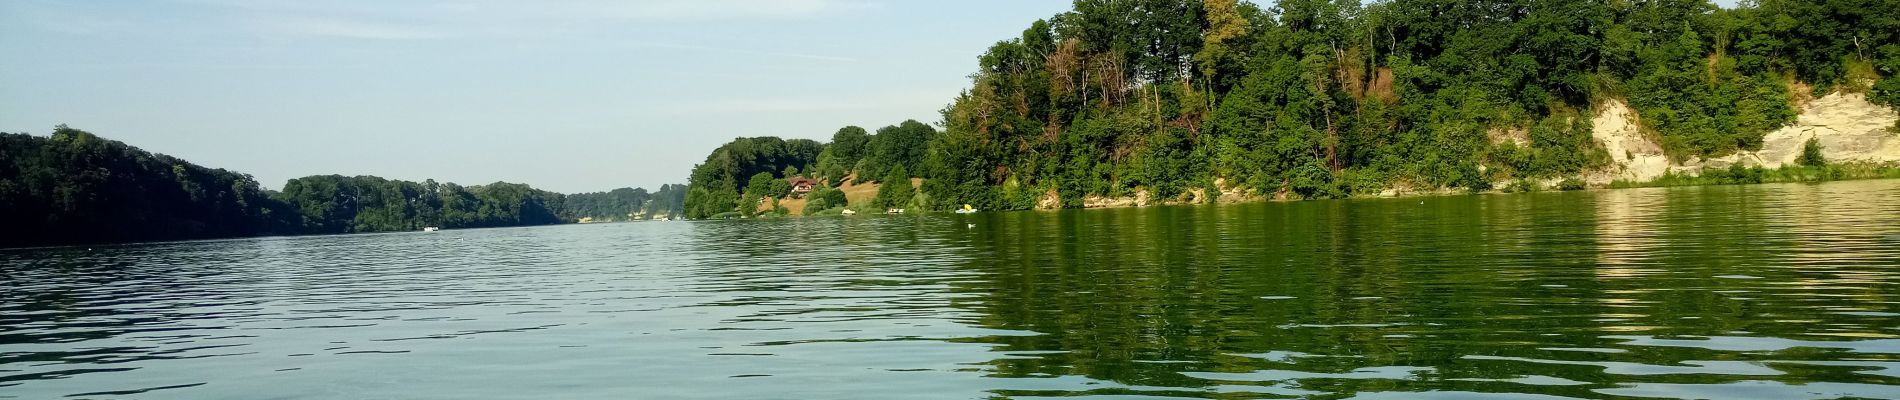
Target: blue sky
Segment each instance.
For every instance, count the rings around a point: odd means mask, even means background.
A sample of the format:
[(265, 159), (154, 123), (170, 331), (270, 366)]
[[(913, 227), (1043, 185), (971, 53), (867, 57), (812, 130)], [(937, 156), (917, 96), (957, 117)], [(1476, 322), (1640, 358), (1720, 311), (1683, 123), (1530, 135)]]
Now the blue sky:
[(3, 0), (0, 8), (0, 131), (45, 134), (61, 123), (210, 166), (250, 173), (272, 189), (293, 177), (331, 173), (478, 184), (506, 180), (568, 193), (685, 182), (689, 169), (716, 146), (740, 135), (825, 139), (840, 126), (857, 125), (872, 129), (910, 119), (934, 123), (942, 106), (967, 85), (977, 55), (995, 41), (1018, 35), (1031, 21), (1068, 9), (1069, 1), (662, 0), (521, 2), (492, 0), (338, 1), (268, 0)]
[(0, 11), (0, 131), (45, 134), (61, 123), (201, 164), (250, 173), (272, 189), (293, 177), (330, 173), (477, 184), (505, 180), (568, 193), (685, 182), (689, 169), (712, 149), (738, 135), (824, 139), (845, 124), (874, 128), (911, 119), (935, 123), (938, 110), (967, 85), (978, 54), (994, 41), (1016, 35), (1032, 21), (1067, 9), (1069, 1), (656, 0), (531, 2), (482, 1), (307, 1), (241, 0), (71, 1), (6, 0)]

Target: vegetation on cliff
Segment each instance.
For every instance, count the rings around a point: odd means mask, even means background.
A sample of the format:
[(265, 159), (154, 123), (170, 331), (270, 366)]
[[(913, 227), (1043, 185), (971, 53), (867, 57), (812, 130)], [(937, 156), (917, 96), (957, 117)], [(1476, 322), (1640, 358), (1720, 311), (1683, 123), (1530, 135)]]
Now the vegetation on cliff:
[(840, 129), (830, 145), (800, 142), (799, 152), (776, 158), (744, 158), (777, 138), (742, 139), (719, 149), (694, 171), (687, 215), (705, 217), (736, 210), (740, 177), (796, 167), (837, 183), (845, 176), (886, 178), (898, 166), (924, 181), (912, 205), (942, 210), (968, 203), (984, 209), (1026, 209), (1048, 202), (1074, 208), (1090, 197), (1146, 193), (1158, 199), (1208, 199), (1209, 193), (1236, 192), (1284, 198), (1330, 198), (1377, 192), (1391, 187), (1488, 189), (1496, 182), (1575, 177), (1612, 159), (1591, 137), (1591, 108), (1606, 98), (1625, 98), (1672, 159), (1707, 157), (1760, 148), (1765, 134), (1794, 120), (1798, 101), (1837, 91), (1865, 91), (1876, 104), (1900, 106), (1900, 0), (1754, 1), (1727, 10), (1705, 0), (1615, 1), (1529, 0), (1283, 0), (1267, 5), (1229, 0), (1077, 0), (1072, 11), (1030, 24), (1020, 37), (1000, 41), (979, 57), (972, 86), (944, 108), (939, 129), (910, 122), (870, 134), (859, 128)]

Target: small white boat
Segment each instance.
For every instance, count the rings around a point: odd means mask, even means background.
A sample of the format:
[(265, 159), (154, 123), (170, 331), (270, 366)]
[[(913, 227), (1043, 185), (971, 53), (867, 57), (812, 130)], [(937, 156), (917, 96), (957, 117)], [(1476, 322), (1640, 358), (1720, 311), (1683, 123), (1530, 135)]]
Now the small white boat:
[(421, 230), (424, 232), (436, 232), (440, 230), (438, 227), (425, 227)]
[(962, 208), (955, 210), (954, 213), (959, 214), (973, 214), (979, 211), (969, 204), (965, 204)]

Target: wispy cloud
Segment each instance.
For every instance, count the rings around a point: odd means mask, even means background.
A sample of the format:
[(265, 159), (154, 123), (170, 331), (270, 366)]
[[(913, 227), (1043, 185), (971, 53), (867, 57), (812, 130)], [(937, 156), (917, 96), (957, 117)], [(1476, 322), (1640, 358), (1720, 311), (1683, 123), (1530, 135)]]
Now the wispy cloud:
[[(814, 18), (877, 8), (877, 4), (856, 0), (583, 0), (540, 2), (489, 0), (456, 0), (400, 2), (348, 0), (315, 2), (271, 0), (182, 0), (201, 5), (230, 11), (232, 16), (265, 33), (353, 39), (407, 40), (481, 36), (499, 37), (543, 35), (547, 32), (592, 27), (611, 27), (617, 23), (694, 23), (753, 20), (793, 20)], [(785, 56), (801, 56), (797, 54), (775, 54)], [(752, 52), (763, 56), (769, 52)]]
[(451, 36), (449, 33), (422, 27), (311, 17), (288, 17), (261, 20), (256, 23), (259, 28), (274, 33), (296, 35), (355, 39), (386, 40), (404, 40), (437, 39)]
[(566, 18), (639, 20), (717, 20), (767, 18), (772, 19), (793, 19), (817, 17), (837, 13), (875, 8), (877, 4), (860, 1), (830, 0), (658, 0), (602, 1), (581, 1), (531, 3), (480, 1), (467, 1), (456, 4), (468, 9), (515, 9), (517, 15), (536, 15), (545, 17)]
[(810, 54), (783, 52), (763, 51), (684, 44), (643, 42), (633, 42), (627, 44), (638, 47), (660, 48), (722, 53), (729, 54), (776, 57), (794, 58), (826, 61), (851, 62), (861, 61), (855, 58)]
[(722, 98), (680, 102), (661, 107), (655, 111), (671, 114), (707, 114), (724, 115), (750, 113), (781, 113), (836, 112), (875, 110), (898, 110), (935, 109), (942, 106), (957, 90), (951, 89), (941, 90), (917, 90), (880, 93), (858, 96), (788, 97), (750, 97)]
[[(358, 69), (369, 68), (365, 65), (343, 64), (272, 64), (250, 63), (178, 63), (153, 62), (149, 63), (90, 63), (58, 64), (58, 68), (111, 69), (139, 69), (143, 70), (160, 69), (205, 70), (309, 70), (332, 69)], [(0, 64), (4, 68), (7, 64)]]

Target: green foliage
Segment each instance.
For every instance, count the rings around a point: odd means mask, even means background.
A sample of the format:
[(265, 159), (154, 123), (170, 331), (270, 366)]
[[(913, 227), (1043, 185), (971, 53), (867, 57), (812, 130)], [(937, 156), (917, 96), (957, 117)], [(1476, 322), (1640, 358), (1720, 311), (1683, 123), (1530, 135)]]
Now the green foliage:
[[(795, 167), (801, 170), (812, 167), (826, 147), (814, 141), (802, 139), (786, 140), (774, 137), (740, 138), (718, 148), (693, 170), (689, 180), (690, 189), (685, 199), (684, 211), (686, 218), (700, 219), (737, 209), (741, 185), (750, 184), (752, 180), (740, 181), (746, 177), (756, 178), (760, 174), (775, 174)], [(747, 194), (764, 195), (765, 190)]]
[(288, 229), (288, 233), (317, 234), (411, 231), (431, 226), (445, 228), (469, 228), (558, 224), (567, 220), (560, 215), (565, 203), (564, 195), (535, 189), (527, 185), (502, 182), (481, 186), (465, 187), (453, 184), (420, 183), (390, 180), (371, 176), (347, 177), (336, 174), (293, 179), (286, 183), (284, 191), (272, 197), (298, 211), (303, 220)]
[(776, 177), (770, 172), (761, 172), (752, 176), (749, 180), (745, 190), (744, 194), (751, 196), (775, 199), (785, 197), (790, 193), (791, 187), (787, 180)]
[(86, 243), (192, 239), (250, 236), (280, 232), (300, 219), (294, 210), (272, 200), (250, 176), (220, 169), (211, 169), (60, 125), (49, 138), (22, 134), (0, 134), (0, 228), (0, 247)]
[(767, 214), (778, 217), (790, 216), (790, 210), (786, 207), (780, 204), (778, 198), (769, 199), (770, 205), (767, 211), (763, 211), (762, 214)]
[(1558, 184), (1557, 189), (1564, 191), (1577, 191), (1586, 189), (1586, 184), (1582, 179), (1574, 178), (1567, 178), (1563, 180)]
[(1877, 104), (1885, 105), (1891, 107), (1900, 108), (1900, 76), (1891, 76), (1882, 80), (1875, 84), (1869, 94), (1869, 100)]
[(1552, 178), (1574, 175), (1591, 168), (1607, 165), (1610, 161), (1609, 154), (1594, 142), (1588, 119), (1569, 115), (1559, 116), (1553, 115), (1528, 130), (1528, 146), (1520, 146), (1512, 142), (1505, 142), (1494, 146), (1488, 159), (1489, 164), (1510, 170), (1513, 176), (1531, 178)]
[(937, 134), (936, 129), (917, 121), (911, 120), (898, 125), (885, 127), (878, 130), (876, 135), (870, 137), (865, 155), (858, 164), (856, 171), (860, 176), (888, 176), (892, 170), (922, 165), (931, 139)]
[(1817, 138), (1810, 138), (1804, 145), (1801, 153), (1797, 160), (1797, 164), (1803, 166), (1817, 167), (1828, 165), (1823, 153), (1823, 149)]
[(1722, 185), (1759, 184), (1764, 182), (1765, 169), (1758, 167), (1749, 168), (1739, 164), (1735, 164), (1726, 169), (1711, 169), (1703, 172), (1700, 178)]
[(819, 187), (806, 196), (808, 200), (805, 209), (803, 210), (805, 215), (811, 215), (818, 211), (836, 208), (842, 208), (850, 206), (847, 197), (843, 191), (829, 187)]
[(571, 220), (586, 218), (601, 222), (620, 221), (644, 218), (644, 209), (652, 197), (645, 189), (623, 188), (606, 192), (573, 194), (566, 197), (565, 208), (561, 213), (562, 219)]
[[(1492, 182), (1549, 182), (1606, 166), (1611, 159), (1591, 136), (1591, 111), (1608, 99), (1624, 98), (1673, 158), (1710, 157), (1761, 147), (1764, 135), (1795, 120), (1794, 99), (1864, 85), (1875, 102), (1900, 107), (1900, 19), (1891, 0), (1847, 1), (1760, 0), (1725, 9), (1705, 0), (1623, 1), (1503, 0), (1276, 1), (1269, 8), (1231, 0), (1087, 0), (1074, 2), (1072, 10), (1028, 25), (1019, 37), (1003, 38), (978, 57), (970, 87), (942, 110), (941, 131), (913, 120), (866, 136), (862, 129), (844, 128), (817, 155), (818, 175), (834, 180), (855, 172), (864, 182), (902, 167), (924, 180), (911, 202), (924, 207), (967, 205), (996, 210), (1033, 208), (1052, 193), (1063, 207), (1077, 207), (1086, 196), (1127, 196), (1143, 190), (1166, 200), (1220, 178), (1233, 188), (1300, 198), (1334, 198), (1373, 193), (1392, 187), (1491, 189)], [(721, 166), (723, 147), (695, 171), (694, 188), (739, 187), (738, 179), (761, 170)], [(1523, 141), (1494, 141), (1489, 132), (1522, 128)], [(1815, 93), (1795, 93), (1796, 82), (1812, 84)], [(900, 203), (896, 195), (879, 197), (882, 204)]]
[(811, 199), (813, 200), (808, 200), (805, 206), (801, 211), (803, 215), (813, 215), (821, 211), (829, 209), (835, 206), (828, 201), (819, 199)]
[(905, 208), (909, 206), (916, 193), (906, 169), (900, 165), (891, 170), (879, 184), (877, 195), (872, 202), (872, 206), (880, 208)]
[(1293, 193), (1303, 199), (1321, 199), (1342, 198), (1346, 196), (1346, 191), (1335, 178), (1332, 172), (1328, 170), (1315, 159), (1306, 165), (1298, 168), (1294, 174), (1289, 186)]
[(834, 133), (829, 143), (819, 155), (815, 170), (811, 171), (815, 178), (839, 182), (849, 175), (855, 172), (855, 168), (868, 151), (870, 137), (864, 128), (853, 126), (847, 126)]
[(1508, 183), (1508, 184), (1502, 191), (1509, 193), (1526, 193), (1539, 191), (1542, 187), (1539, 183), (1531, 179), (1519, 179)]
[(641, 212), (641, 219), (649, 220), (661, 217), (672, 218), (682, 218), (684, 214), (685, 199), (688, 192), (688, 186), (683, 184), (663, 184), (660, 189), (652, 194), (649, 201)]
[(669, 184), (651, 195), (641, 188), (569, 196), (505, 182), (469, 187), (429, 180), (420, 183), (363, 176), (322, 175), (289, 180), (280, 193), (263, 190), (249, 175), (207, 168), (168, 156), (153, 153), (61, 125), (48, 138), (22, 134), (0, 134), (0, 227), (0, 247), (239, 237), (245, 236), (410, 231), (425, 227), (460, 228), (555, 224), (584, 217), (624, 219), (633, 213), (678, 215), (686, 186)]

